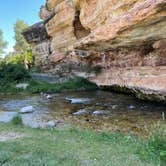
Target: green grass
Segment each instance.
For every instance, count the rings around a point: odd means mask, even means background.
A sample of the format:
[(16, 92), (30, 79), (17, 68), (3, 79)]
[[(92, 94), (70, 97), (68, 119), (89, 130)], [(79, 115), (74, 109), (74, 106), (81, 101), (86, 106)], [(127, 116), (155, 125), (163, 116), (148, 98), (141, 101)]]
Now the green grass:
[(85, 79), (79, 77), (75, 77), (77, 78), (69, 79), (68, 81), (61, 83), (55, 83), (53, 84), (45, 82), (33, 81), (35, 80), (31, 81), (30, 80), (30, 85), (27, 89), (27, 91), (32, 93), (45, 92), (55, 92), (65, 90), (96, 90), (98, 88), (96, 84), (92, 83)]
[(141, 159), (146, 160), (154, 160), (154, 159), (158, 160), (158, 163), (162, 162), (163, 164), (164, 162), (166, 166), (166, 130), (165, 132), (164, 128), (160, 127), (160, 128), (155, 129), (152, 133), (150, 137), (142, 144), (145, 146), (140, 146), (137, 150), (138, 153)]
[(69, 79), (68, 81), (61, 83), (50, 83), (41, 81), (31, 80), (29, 81), (29, 85), (27, 89), (25, 90), (21, 89), (17, 89), (15, 86), (17, 85), (14, 83), (8, 83), (0, 87), (0, 92), (6, 93), (7, 92), (11, 93), (24, 92), (32, 93), (49, 92), (59, 92), (65, 90), (94, 90), (98, 89), (97, 85), (88, 81), (88, 80), (79, 77), (75, 77), (77, 78)]
[(10, 124), (6, 124), (0, 123), (0, 134), (6, 132), (16, 132), (24, 135), (24, 137), (16, 139), (11, 140), (7, 140), (4, 142), (0, 142), (0, 165), (7, 166), (39, 166), (43, 165), (50, 166), (155, 166), (159, 165), (159, 156), (153, 154), (151, 159), (141, 159), (138, 153), (139, 149), (145, 150), (148, 145), (147, 140), (142, 140), (136, 137), (116, 132), (108, 133), (110, 132), (96, 132), (89, 130), (85, 130), (73, 128), (57, 129), (34, 129), (28, 128), (21, 126), (13, 126)]

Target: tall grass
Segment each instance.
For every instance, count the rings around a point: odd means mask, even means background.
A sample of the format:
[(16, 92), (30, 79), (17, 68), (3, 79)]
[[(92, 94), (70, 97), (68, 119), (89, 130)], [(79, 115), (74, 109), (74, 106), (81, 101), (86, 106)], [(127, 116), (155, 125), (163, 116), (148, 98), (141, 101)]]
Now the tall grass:
[(141, 146), (138, 146), (137, 152), (142, 160), (149, 160), (157, 162), (155, 163), (160, 163), (161, 166), (163, 165), (164, 166), (166, 165), (166, 131), (164, 127), (158, 127), (152, 132), (148, 139), (142, 142)]

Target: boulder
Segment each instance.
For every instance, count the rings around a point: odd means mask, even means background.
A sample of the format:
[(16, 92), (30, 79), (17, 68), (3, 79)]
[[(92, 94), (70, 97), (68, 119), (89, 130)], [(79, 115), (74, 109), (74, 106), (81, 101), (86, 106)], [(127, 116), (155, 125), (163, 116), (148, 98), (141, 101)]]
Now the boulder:
[(46, 123), (46, 127), (55, 127), (57, 125), (55, 121), (49, 121)]
[(35, 110), (33, 106), (27, 106), (22, 108), (21, 108), (19, 112), (19, 113), (24, 114), (29, 113), (33, 113)]

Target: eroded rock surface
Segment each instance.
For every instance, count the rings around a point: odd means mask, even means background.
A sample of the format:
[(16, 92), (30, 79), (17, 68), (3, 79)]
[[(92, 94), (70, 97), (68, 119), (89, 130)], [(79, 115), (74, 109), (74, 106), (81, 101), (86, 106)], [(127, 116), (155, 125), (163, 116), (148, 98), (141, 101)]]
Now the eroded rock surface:
[[(88, 73), (92, 72), (96, 74), (85, 76), (101, 86), (115, 86), (126, 87), (135, 91), (139, 91), (144, 94), (147, 94), (143, 97), (149, 99), (148, 95), (151, 94), (155, 99), (164, 100), (166, 99), (166, 69), (165, 71), (166, 63), (166, 0), (81, 0), (47, 0), (45, 6), (42, 6), (40, 12), (40, 16), (43, 20), (43, 25), (48, 35), (47, 39), (37, 41), (41, 37), (35, 36), (34, 38), (34, 34), (38, 34), (35, 30), (34, 26), (26, 30), (26, 34), (25, 35), (29, 42), (29, 38), (27, 34), (31, 34), (30, 41), (33, 47), (33, 51), (37, 57), (37, 64), (43, 66), (43, 70), (47, 72), (56, 73), (62, 71), (62, 73), (71, 73), (80, 74), (85, 68), (84, 73)], [(97, 71), (91, 69), (96, 66), (100, 67), (102, 72)], [(41, 35), (40, 27), (38, 31)]]

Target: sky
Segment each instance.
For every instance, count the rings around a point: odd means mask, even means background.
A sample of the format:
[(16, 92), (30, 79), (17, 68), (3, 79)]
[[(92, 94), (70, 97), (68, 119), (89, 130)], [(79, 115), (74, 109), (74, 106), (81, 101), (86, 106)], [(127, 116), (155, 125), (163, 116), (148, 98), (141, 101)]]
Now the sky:
[(31, 25), (39, 21), (41, 21), (38, 15), (40, 8), (41, 5), (45, 4), (45, 1), (47, 0), (0, 0), (0, 28), (3, 32), (3, 36), (4, 38), (8, 43), (8, 48), (7, 46), (6, 52), (11, 52), (15, 42), (14, 39), (14, 25), (17, 19), (21, 19), (23, 20), (30, 25)]

